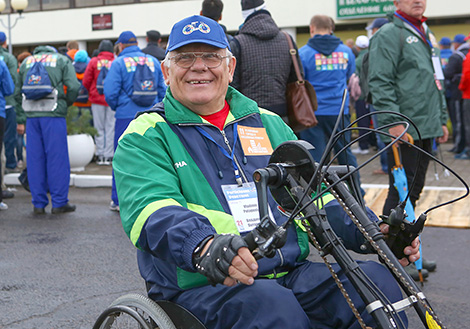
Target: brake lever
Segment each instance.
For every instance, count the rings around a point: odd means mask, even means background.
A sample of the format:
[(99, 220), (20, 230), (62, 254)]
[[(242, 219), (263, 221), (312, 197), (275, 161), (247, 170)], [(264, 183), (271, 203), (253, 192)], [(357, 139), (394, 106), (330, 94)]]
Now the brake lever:
[(421, 214), (417, 220), (410, 222), (405, 219), (407, 215), (402, 204), (401, 204), (392, 210), (389, 216), (380, 216), (385, 223), (389, 225), (389, 232), (385, 238), (387, 244), (396, 257), (400, 259), (408, 256), (404, 254), (404, 249), (412, 243), (422, 232), (427, 216), (425, 213)]

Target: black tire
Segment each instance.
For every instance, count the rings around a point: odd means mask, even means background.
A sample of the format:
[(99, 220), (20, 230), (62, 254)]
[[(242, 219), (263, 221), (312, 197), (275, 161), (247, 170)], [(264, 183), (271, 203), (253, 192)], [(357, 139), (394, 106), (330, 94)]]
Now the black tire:
[[(106, 329), (119, 328), (132, 329), (136, 328), (169, 329), (177, 329), (164, 310), (156, 303), (148, 297), (138, 294), (129, 294), (120, 297), (113, 301), (109, 307), (109, 308), (104, 311), (97, 320), (93, 328), (94, 329)], [(148, 326), (142, 326), (143, 322)]]

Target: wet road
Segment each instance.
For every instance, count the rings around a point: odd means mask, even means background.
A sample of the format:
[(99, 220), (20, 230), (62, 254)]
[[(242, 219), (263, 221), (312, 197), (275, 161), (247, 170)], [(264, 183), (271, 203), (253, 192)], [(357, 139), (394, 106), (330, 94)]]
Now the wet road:
[[(123, 232), (118, 214), (108, 210), (110, 188), (70, 188), (70, 202), (77, 204), (77, 212), (68, 214), (33, 216), (29, 193), (19, 187), (15, 198), (6, 201), (11, 209), (0, 212), (0, 328), (24, 329), (79, 328), (91, 328), (99, 313), (117, 297), (129, 292), (144, 293), (144, 284), (138, 272), (135, 257), (135, 249)], [(438, 259), (438, 270), (430, 275), (424, 287), (424, 292), (447, 327), (456, 329), (469, 328), (470, 318), (470, 283), (469, 230), (449, 229), (426, 227), (423, 236), (424, 247), (430, 258)], [(410, 328), (423, 328), (412, 315)]]

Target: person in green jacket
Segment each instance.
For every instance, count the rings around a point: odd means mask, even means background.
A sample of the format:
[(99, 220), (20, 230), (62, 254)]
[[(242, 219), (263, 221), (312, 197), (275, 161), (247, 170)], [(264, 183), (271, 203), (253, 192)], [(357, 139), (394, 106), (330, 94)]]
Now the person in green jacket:
[[(70, 168), (67, 144), (67, 130), (65, 117), (67, 113), (68, 106), (72, 105), (78, 94), (80, 84), (77, 79), (72, 62), (62, 55), (58, 53), (56, 49), (50, 46), (39, 46), (34, 50), (33, 55), (25, 59), (20, 67), (18, 85), (15, 92), (19, 93), (28, 76), (28, 72), (35, 62), (40, 61), (46, 70), (54, 90), (47, 96), (38, 100), (27, 99), (23, 94), (22, 104), (18, 106), (18, 123), (26, 123), (26, 131), (28, 145), (27, 150), (28, 178), (32, 196), (33, 210), (34, 214), (45, 214), (45, 207), (49, 204), (48, 191), (51, 195), (52, 209), (53, 214), (75, 211), (75, 205), (69, 204), (68, 196), (70, 176)], [(67, 87), (66, 92), (63, 87)]]
[[(394, 1), (397, 11), (389, 15), (390, 24), (386, 24), (378, 30), (370, 41), (369, 52), (369, 89), (372, 95), (373, 106), (378, 111), (386, 110), (403, 114), (410, 118), (417, 126), (423, 140), (421, 148), (428, 153), (432, 152), (433, 139), (440, 143), (446, 142), (448, 137), (447, 123), (447, 109), (444, 94), (444, 78), (441, 66), (439, 48), (436, 39), (425, 22), (427, 18), (423, 15), (426, 8), (426, 0), (402, 0)], [(416, 164), (419, 151), (402, 143), (400, 144), (401, 160), (407, 177), (408, 185), (411, 189), (410, 200), (414, 208), (424, 186), (429, 160), (428, 156), (422, 156), (420, 163)], [(395, 179), (389, 171), (389, 190), (383, 210), (383, 215), (389, 215), (392, 209), (396, 207), (400, 201), (398, 193), (393, 184)], [(378, 118), (379, 127), (388, 124), (404, 120), (395, 114), (380, 114)], [(400, 124), (387, 129), (392, 136), (399, 136), (406, 128)], [(389, 169), (395, 165), (392, 148), (389, 148), (388, 157)], [(414, 140), (418, 141), (418, 133), (411, 126), (408, 132)], [(382, 134), (383, 142), (390, 143), (392, 139)], [(423, 259), (423, 267), (435, 268), (435, 263), (428, 265)], [(409, 142), (408, 136), (404, 135), (402, 139)], [(416, 172), (416, 181), (412, 183)]]

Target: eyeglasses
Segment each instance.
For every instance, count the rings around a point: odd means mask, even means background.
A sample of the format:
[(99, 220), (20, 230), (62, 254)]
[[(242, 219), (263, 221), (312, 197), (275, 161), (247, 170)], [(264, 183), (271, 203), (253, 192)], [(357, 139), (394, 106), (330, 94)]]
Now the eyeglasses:
[(219, 67), (221, 64), (223, 59), (230, 57), (230, 55), (226, 56), (222, 56), (216, 53), (211, 53), (201, 52), (197, 53), (191, 52), (186, 53), (180, 53), (176, 55), (169, 58), (170, 60), (174, 60), (175, 64), (182, 68), (187, 69), (193, 65), (197, 58), (201, 58), (203, 62), (206, 67), (211, 69)]

